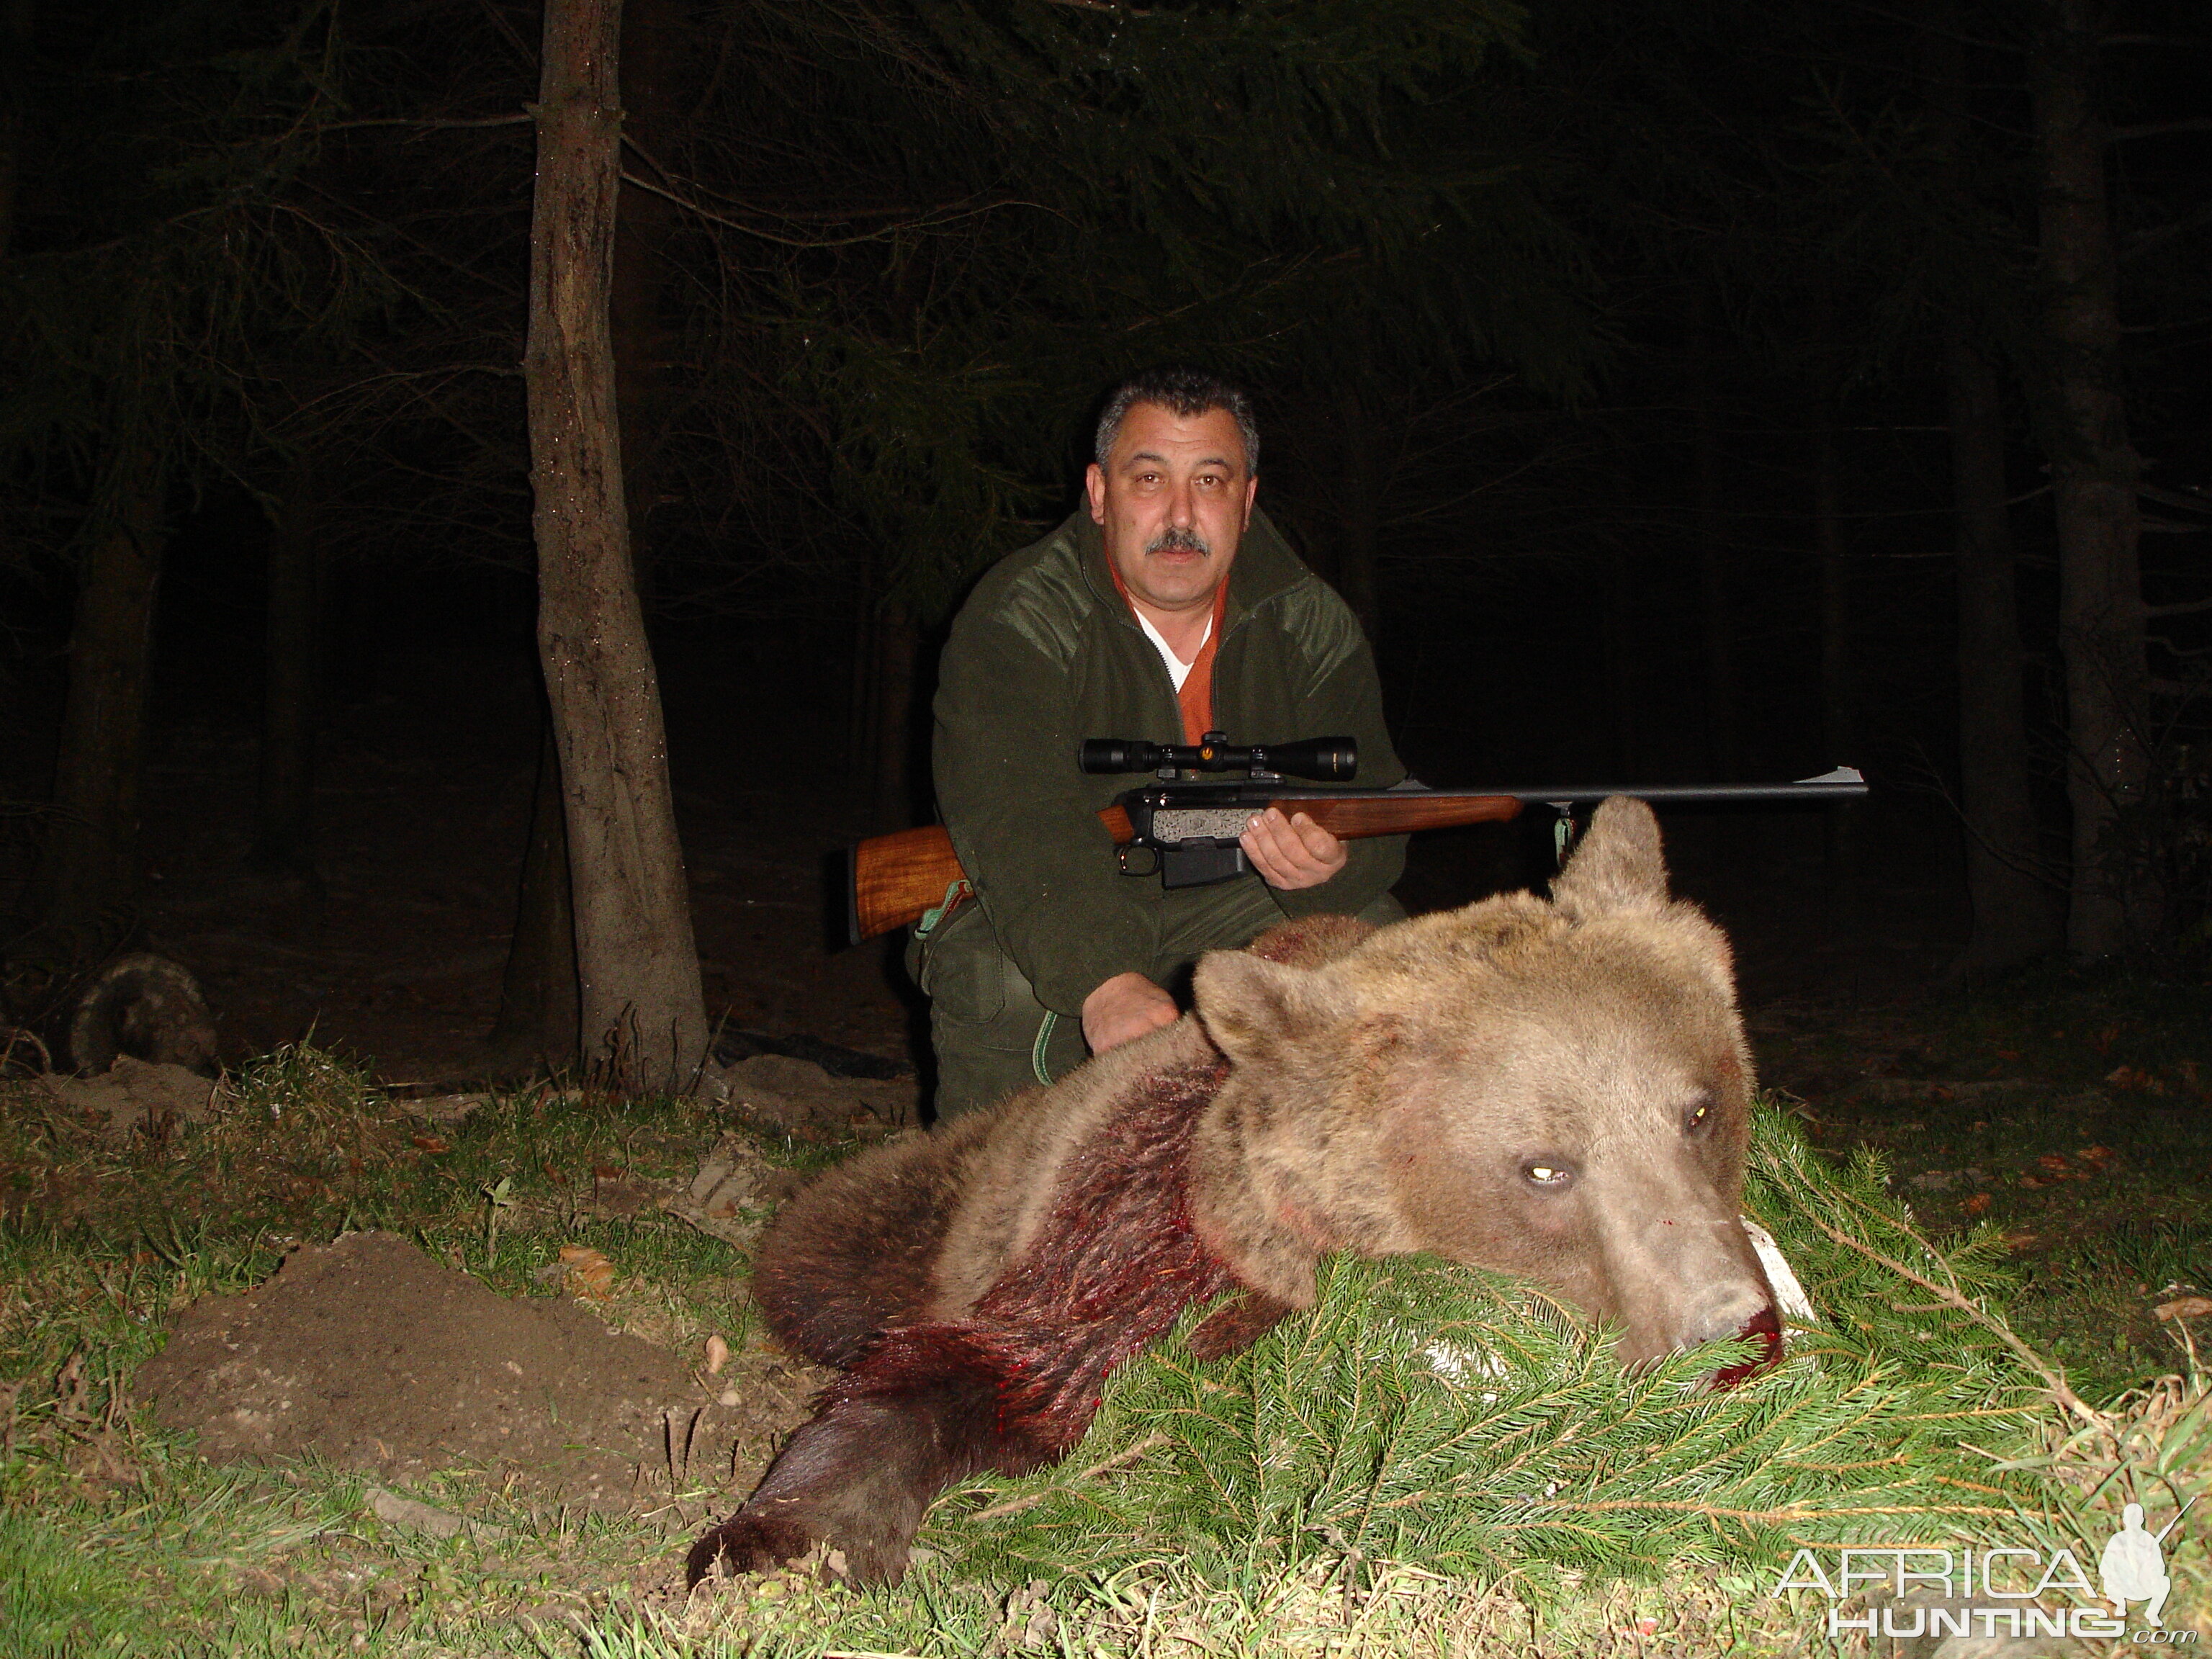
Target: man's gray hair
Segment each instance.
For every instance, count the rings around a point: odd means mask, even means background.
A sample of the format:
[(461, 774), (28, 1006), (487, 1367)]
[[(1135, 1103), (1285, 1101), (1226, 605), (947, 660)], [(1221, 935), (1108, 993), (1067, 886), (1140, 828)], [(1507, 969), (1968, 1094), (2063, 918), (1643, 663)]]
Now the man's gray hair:
[(1093, 457), (1102, 468), (1106, 466), (1127, 413), (1139, 403), (1162, 405), (1179, 419), (1190, 420), (1214, 410), (1226, 410), (1237, 423), (1243, 439), (1247, 473), (1256, 473), (1259, 448), (1259, 435), (1249, 398), (1241, 389), (1215, 375), (1188, 367), (1169, 366), (1148, 369), (1123, 382), (1106, 402), (1097, 428)]

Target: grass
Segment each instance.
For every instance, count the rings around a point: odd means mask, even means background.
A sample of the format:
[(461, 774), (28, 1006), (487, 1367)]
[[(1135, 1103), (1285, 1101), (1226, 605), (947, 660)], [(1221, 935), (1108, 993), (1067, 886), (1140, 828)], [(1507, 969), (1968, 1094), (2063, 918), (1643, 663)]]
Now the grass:
[[(712, 1586), (688, 1601), (667, 1589), (681, 1543), (732, 1494), (673, 1473), (659, 1514), (610, 1516), (557, 1509), (479, 1470), (442, 1471), (407, 1494), (501, 1530), (440, 1540), (375, 1518), (362, 1474), (311, 1462), (214, 1468), (131, 1407), (131, 1382), (177, 1308), (259, 1281), (293, 1244), (368, 1225), (394, 1229), (507, 1295), (550, 1294), (539, 1274), (557, 1244), (590, 1244), (620, 1269), (609, 1319), (686, 1352), (713, 1334), (757, 1352), (737, 1255), (655, 1209), (607, 1200), (684, 1178), (726, 1125), (690, 1102), (613, 1103), (548, 1088), (494, 1097), (458, 1123), (427, 1121), (334, 1056), (290, 1048), (238, 1077), (213, 1120), (106, 1137), (20, 1082), (0, 1086), (0, 1655), (591, 1655), (610, 1659), (798, 1654), (1612, 1654), (1816, 1651), (1817, 1605), (1769, 1594), (1789, 1527), (1828, 1537), (1815, 1518), (1736, 1527), (1629, 1500), (1767, 1480), (1771, 1510), (1838, 1485), (1774, 1483), (1777, 1458), (1819, 1461), (1790, 1418), (1886, 1389), (1909, 1406), (1936, 1349), (1956, 1373), (1949, 1409), (1995, 1410), (1970, 1432), (1924, 1437), (1917, 1468), (1984, 1486), (2014, 1520), (2093, 1536), (2130, 1486), (2166, 1508), (2212, 1477), (2212, 1436), (2183, 1320), (2154, 1310), (2212, 1281), (2212, 1021), (2201, 988), (2054, 973), (1911, 1011), (1788, 1011), (1757, 1034), (1763, 1062), (1819, 1146), (1878, 1153), (1860, 1172), (1862, 1207), (1907, 1200), (1925, 1233), (1982, 1225), (1973, 1248), (1929, 1257), (1887, 1221), (1899, 1257), (1963, 1274), (1971, 1304), (2002, 1309), (2033, 1358), (1820, 1234), (1813, 1206), (1778, 1226), (1833, 1321), (1818, 1376), (1714, 1405), (1681, 1394), (1688, 1361), (1638, 1382), (1619, 1377), (1577, 1331), (1507, 1285), (1477, 1285), (1450, 1310), (1417, 1266), (1346, 1267), (1325, 1310), (1225, 1366), (1194, 1368), (1171, 1346), (1124, 1371), (1093, 1436), (1059, 1472), (971, 1484), (941, 1504), (902, 1589), (863, 1596), (788, 1577)], [(1392, 1321), (1480, 1326), (1511, 1375), (1451, 1401), (1431, 1366), (1379, 1372), (1374, 1335)], [(2212, 1528), (2185, 1523), (2168, 1553), (2179, 1589), (2167, 1622), (2204, 1617)], [(1471, 1478), (1497, 1465), (1479, 1441), (1540, 1422), (1522, 1486)], [(1832, 1423), (1832, 1462), (1867, 1462), (1888, 1421), (1873, 1407)], [(1377, 1530), (1346, 1492), (1419, 1477), (1429, 1483)], [(1589, 1547), (1587, 1504), (1621, 1499), (1632, 1522), (1611, 1554)], [(2097, 1425), (2052, 1409), (2037, 1364), (2064, 1375)], [(1690, 1413), (1705, 1437), (1639, 1439), (1644, 1413)], [(771, 1162), (811, 1169), (843, 1150), (767, 1140)]]
[(0, 1512), (0, 1628), (14, 1651), (31, 1659), (60, 1659), (129, 1650), (135, 1611), (129, 1577), (109, 1564), (84, 1553), (80, 1544), (37, 1516), (11, 1510)]
[[(732, 1250), (650, 1208), (608, 1215), (593, 1194), (683, 1180), (725, 1126), (694, 1103), (654, 1099), (626, 1107), (542, 1089), (492, 1099), (457, 1124), (428, 1121), (371, 1088), (359, 1071), (317, 1051), (281, 1050), (237, 1079), (220, 1114), (207, 1124), (149, 1126), (118, 1139), (54, 1108), (33, 1083), (9, 1084), (0, 1120), (0, 1413), (7, 1424), (0, 1464), (0, 1543), (18, 1605), (0, 1625), (0, 1653), (571, 1652), (573, 1622), (630, 1592), (641, 1562), (665, 1565), (672, 1538), (659, 1524), (533, 1509), (479, 1474), (460, 1470), (411, 1494), (505, 1528), (498, 1550), (410, 1535), (365, 1516), (362, 1475), (307, 1464), (268, 1470), (213, 1469), (130, 1409), (130, 1379), (160, 1344), (163, 1320), (201, 1294), (242, 1290), (268, 1276), (290, 1246), (359, 1227), (387, 1227), (508, 1295), (550, 1295), (540, 1274), (558, 1243), (585, 1243), (612, 1259), (620, 1276), (601, 1310), (626, 1329), (691, 1353), (711, 1332), (740, 1350), (755, 1340)], [(775, 1139), (765, 1148), (791, 1164), (819, 1161), (821, 1151)], [(694, 1494), (686, 1525), (704, 1520), (707, 1495)]]
[(2148, 1383), (2186, 1360), (2185, 1333), (2155, 1310), (2187, 1293), (2212, 1294), (2212, 988), (2132, 974), (2045, 967), (1952, 1000), (1891, 1009), (1771, 1010), (1754, 1024), (1765, 1078), (1795, 1096), (1815, 1143), (1837, 1151), (1867, 1146), (1887, 1154), (1898, 1189), (1932, 1231), (1987, 1223), (2004, 1236), (2022, 1281), (2008, 1303), (2022, 1331), (2094, 1392), (2109, 1395)]

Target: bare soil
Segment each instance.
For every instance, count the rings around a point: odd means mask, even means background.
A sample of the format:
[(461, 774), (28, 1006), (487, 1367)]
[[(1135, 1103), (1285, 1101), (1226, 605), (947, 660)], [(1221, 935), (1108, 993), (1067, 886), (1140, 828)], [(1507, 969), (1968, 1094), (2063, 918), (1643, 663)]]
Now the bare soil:
[(201, 1453), (217, 1462), (313, 1456), (402, 1481), (437, 1471), (476, 1468), (504, 1486), (567, 1505), (623, 1511), (659, 1506), (687, 1477), (691, 1454), (764, 1462), (772, 1438), (800, 1419), (805, 1388), (740, 1388), (741, 1376), (709, 1376), (663, 1347), (610, 1328), (587, 1304), (565, 1296), (506, 1298), (390, 1232), (360, 1232), (295, 1250), (272, 1278), (245, 1295), (204, 1297), (177, 1318), (167, 1346), (141, 1370), (137, 1390), (162, 1426), (195, 1432)]
[(46, 1075), (34, 1079), (38, 1086), (63, 1108), (104, 1121), (109, 1134), (165, 1133), (167, 1126), (204, 1121), (207, 1118), (215, 1086), (210, 1079), (178, 1065), (148, 1063), (125, 1054), (106, 1073), (88, 1076)]
[(213, 1461), (311, 1455), (398, 1478), (461, 1464), (511, 1467), (580, 1502), (629, 1501), (658, 1458), (665, 1416), (687, 1417), (706, 1401), (702, 1386), (671, 1353), (610, 1329), (568, 1298), (507, 1299), (392, 1233), (364, 1232), (296, 1249), (271, 1279), (246, 1295), (205, 1297), (179, 1317), (167, 1347), (143, 1370), (138, 1386), (162, 1426), (196, 1431), (201, 1450)]

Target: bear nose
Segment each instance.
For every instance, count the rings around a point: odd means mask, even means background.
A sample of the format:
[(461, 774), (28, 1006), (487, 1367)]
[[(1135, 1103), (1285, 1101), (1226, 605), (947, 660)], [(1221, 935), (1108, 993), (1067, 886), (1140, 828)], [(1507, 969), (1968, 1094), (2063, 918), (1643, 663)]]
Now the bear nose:
[(1762, 1313), (1771, 1319), (1774, 1312), (1767, 1288), (1763, 1285), (1739, 1274), (1732, 1282), (1710, 1285), (1686, 1312), (1678, 1338), (1679, 1346), (1686, 1348), (1748, 1333)]

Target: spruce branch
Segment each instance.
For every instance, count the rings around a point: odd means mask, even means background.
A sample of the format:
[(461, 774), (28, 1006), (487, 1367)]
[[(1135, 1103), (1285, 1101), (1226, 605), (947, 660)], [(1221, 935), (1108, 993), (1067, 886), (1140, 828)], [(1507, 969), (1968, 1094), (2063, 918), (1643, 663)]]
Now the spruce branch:
[(2009, 1327), (1955, 1290), (1936, 1283), (1814, 1216), (1812, 1223), (1840, 1245), (1862, 1253), (1882, 1267), (1939, 1297), (1942, 1304), (1961, 1311), (1995, 1334), (2042, 1376), (2056, 1399), (2087, 1426), (2111, 1434), (2109, 1421), (2081, 1401), (2058, 1371), (2013, 1332)]
[[(1137, 1461), (1148, 1452), (1168, 1442), (1165, 1433), (1157, 1432), (1079, 1471), (1070, 1479), (1075, 1482), (1084, 1481)], [(981, 1521), (1020, 1513), (1044, 1501), (1053, 1492), (1048, 1490), (1023, 1495), (1008, 1502), (972, 1513), (968, 1519)]]

